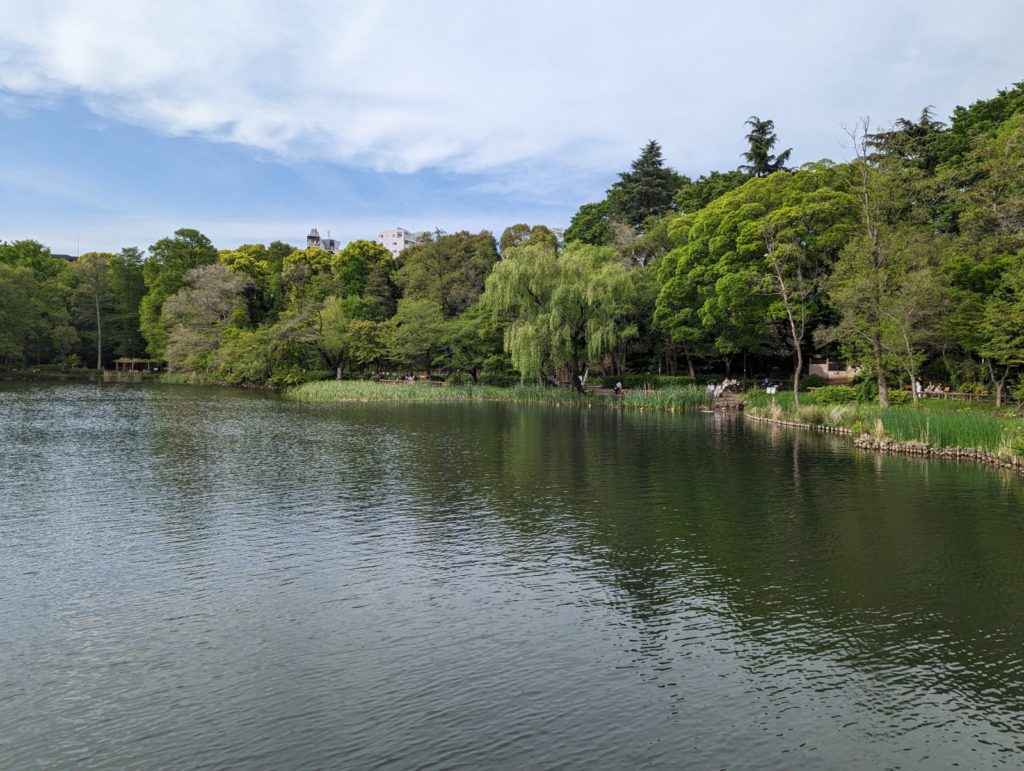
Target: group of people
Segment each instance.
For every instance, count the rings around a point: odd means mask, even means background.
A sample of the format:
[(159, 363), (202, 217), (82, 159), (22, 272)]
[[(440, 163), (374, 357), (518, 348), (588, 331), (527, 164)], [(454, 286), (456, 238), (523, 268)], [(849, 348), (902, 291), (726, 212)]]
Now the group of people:
[(916, 380), (915, 383), (915, 390), (918, 394), (923, 393), (941, 393), (949, 391), (949, 386), (945, 387), (939, 384), (934, 384), (930, 381), (927, 386), (923, 387), (920, 380)]
[(739, 391), (739, 381), (728, 377), (718, 384), (708, 383), (707, 388), (708, 394), (714, 398), (718, 399), (730, 390), (735, 391)]

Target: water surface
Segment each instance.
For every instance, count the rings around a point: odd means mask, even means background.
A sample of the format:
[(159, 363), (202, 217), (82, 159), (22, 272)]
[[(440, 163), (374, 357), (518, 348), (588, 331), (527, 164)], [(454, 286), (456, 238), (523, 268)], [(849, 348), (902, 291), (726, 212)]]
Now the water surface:
[(718, 417), (492, 405), (301, 405), (246, 392), (171, 386), (0, 384), (0, 767), (464, 767), (925, 768), (1019, 766), (1024, 744), (1024, 489), (1016, 477), (973, 466), (856, 454), (842, 438), (781, 431)]

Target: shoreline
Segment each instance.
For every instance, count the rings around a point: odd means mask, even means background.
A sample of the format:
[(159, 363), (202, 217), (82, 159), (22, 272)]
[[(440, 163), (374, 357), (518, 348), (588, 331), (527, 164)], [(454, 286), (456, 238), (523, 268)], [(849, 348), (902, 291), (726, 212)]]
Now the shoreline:
[(853, 447), (861, 452), (882, 455), (898, 455), (940, 460), (966, 461), (993, 469), (1002, 469), (1024, 475), (1024, 459), (1014, 456), (1007, 456), (976, 447), (947, 447), (932, 445), (924, 442), (896, 439), (864, 433), (856, 434), (846, 427), (819, 425), (789, 420), (775, 419), (755, 414), (745, 413), (745, 419), (755, 423), (828, 433), (851, 437)]

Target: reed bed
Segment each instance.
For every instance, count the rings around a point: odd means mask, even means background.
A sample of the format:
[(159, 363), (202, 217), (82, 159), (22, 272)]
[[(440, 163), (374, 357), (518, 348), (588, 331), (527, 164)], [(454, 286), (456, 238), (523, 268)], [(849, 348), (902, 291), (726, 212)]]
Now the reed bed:
[(876, 409), (877, 419), (881, 420), (886, 436), (899, 441), (919, 442), (937, 447), (964, 448), (975, 448), (995, 452), (1008, 443), (1008, 434), (1016, 429), (1013, 422), (988, 412), (954, 411), (943, 411), (913, 407), (896, 407), (885, 410)]
[(1021, 422), (1019, 418), (998, 414), (987, 405), (980, 409), (965, 404), (924, 402), (917, 404), (894, 406), (884, 409), (874, 404), (857, 403), (829, 406), (816, 404), (813, 393), (801, 396), (801, 408), (793, 407), (792, 394), (778, 394), (773, 398), (761, 392), (749, 392), (745, 398), (751, 416), (821, 427), (844, 428), (856, 434), (865, 433), (899, 442), (918, 443), (938, 448), (978, 449), (993, 453), (1018, 455), (1017, 448), (1024, 449), (1021, 437)]
[(473, 401), (492, 401), (562, 405), (622, 407), (633, 409), (656, 409), (676, 411), (690, 410), (709, 405), (711, 401), (702, 387), (686, 386), (647, 391), (632, 391), (620, 397), (611, 394), (590, 392), (582, 393), (569, 389), (532, 385), (519, 385), (505, 388), (479, 385), (465, 385), (441, 387), (425, 383), (405, 384), (382, 384), (366, 381), (318, 381), (301, 385), (284, 392), (287, 398), (310, 403), (364, 402), (415, 403), (443, 403)]

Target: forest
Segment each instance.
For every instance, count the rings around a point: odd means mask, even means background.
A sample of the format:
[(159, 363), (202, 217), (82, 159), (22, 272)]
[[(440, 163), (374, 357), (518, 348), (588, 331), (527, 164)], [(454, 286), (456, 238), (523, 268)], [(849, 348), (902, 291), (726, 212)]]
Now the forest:
[(997, 402), (1024, 389), (1024, 82), (937, 119), (931, 108), (882, 128), (863, 120), (846, 130), (852, 159), (790, 165), (791, 149), (782, 150), (773, 120), (752, 116), (736, 136), (742, 165), (690, 178), (666, 166), (658, 141), (650, 140), (599, 201), (582, 204), (563, 233), (542, 225), (513, 224), (500, 234), (434, 231), (395, 258), (374, 241), (354, 240), (335, 254), (276, 242), (219, 250), (201, 232), (184, 228), (150, 246), (61, 260), (36, 241), (0, 242), (0, 359), (7, 369), (104, 368), (120, 356), (160, 359), (173, 372), (221, 384), (287, 386), (318, 379), (380, 377), (400, 372), (504, 386), (517, 382), (577, 382), (582, 374), (622, 379), (668, 377), (681, 381), (723, 376), (787, 378), (798, 399), (810, 356), (827, 356), (862, 368), (866, 387), (886, 407), (892, 390), (920, 379), (996, 394)]

